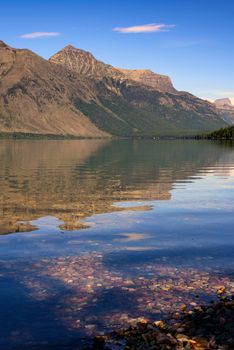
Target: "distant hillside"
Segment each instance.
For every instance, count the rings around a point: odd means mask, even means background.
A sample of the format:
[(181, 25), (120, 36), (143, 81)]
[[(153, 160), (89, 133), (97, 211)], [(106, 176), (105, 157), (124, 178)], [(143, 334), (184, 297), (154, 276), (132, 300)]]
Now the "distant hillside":
[(76, 96), (80, 98), (92, 99), (92, 90), (87, 82), (77, 76), (64, 67), (53, 64), (45, 60), (29, 50), (24, 50), (14, 49), (1, 42), (0, 43), (0, 132), (14, 132), (44, 134), (56, 134), (73, 135), (87, 137), (101, 137), (110, 135), (101, 130), (90, 121), (80, 110), (76, 109), (71, 101), (71, 96)]
[(198, 138), (210, 139), (219, 140), (234, 140), (234, 126), (233, 126), (226, 128), (222, 128), (216, 131), (206, 134), (198, 136)]
[(139, 136), (152, 136), (191, 135), (199, 132), (210, 131), (227, 126), (219, 111), (213, 104), (198, 98), (186, 92), (179, 92), (173, 87), (170, 78), (145, 70), (120, 70), (95, 59), (93, 55), (88, 52), (68, 46), (56, 54), (48, 61), (28, 50), (21, 50), (12, 48), (0, 41), (0, 133), (17, 133), (63, 135), (82, 137)]
[(221, 117), (225, 121), (230, 125), (234, 125), (234, 106), (229, 98), (223, 98), (221, 99), (216, 99), (214, 102), (215, 106), (219, 109)]

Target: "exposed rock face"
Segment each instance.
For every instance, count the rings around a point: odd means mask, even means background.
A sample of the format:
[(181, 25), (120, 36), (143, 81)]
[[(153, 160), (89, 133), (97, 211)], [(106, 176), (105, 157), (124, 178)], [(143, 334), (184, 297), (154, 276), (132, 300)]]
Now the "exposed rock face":
[(99, 137), (111, 135), (126, 136), (153, 136), (182, 135), (217, 129), (226, 125), (215, 106), (188, 93), (175, 91), (168, 77), (163, 77), (153, 73), (134, 73), (127, 71), (122, 71), (96, 60), (92, 54), (70, 46), (66, 47), (47, 61), (28, 50), (16, 50), (1, 42), (0, 47), (0, 132), (25, 132), (45, 134), (65, 134), (88, 137)]
[(97, 81), (96, 93), (100, 103), (91, 102), (87, 104), (82, 101), (76, 101), (76, 106), (85, 114), (98, 125), (113, 134), (126, 136), (139, 134), (148, 135), (152, 133), (157, 135), (174, 134), (178, 132), (186, 133), (192, 130), (206, 130), (210, 128), (211, 124), (222, 125), (226, 124), (222, 119), (213, 104), (202, 100), (186, 92), (178, 92), (173, 86), (169, 77), (160, 75), (148, 70), (126, 70), (113, 67), (95, 59), (92, 54), (70, 46), (69, 45), (50, 58), (50, 62), (65, 66), (71, 70), (85, 77)]
[(234, 106), (229, 98), (224, 98), (220, 99), (216, 99), (214, 102), (215, 106), (219, 109), (220, 114), (223, 120), (229, 124), (230, 125), (234, 125)]
[(176, 89), (174, 88), (170, 78), (166, 76), (154, 73), (150, 70), (132, 70), (117, 68), (113, 67), (95, 59), (95, 57), (90, 53), (83, 50), (77, 49), (70, 45), (69, 45), (51, 57), (50, 60), (51, 62), (64, 65), (68, 68), (82, 75), (87, 76), (94, 76), (98, 78), (109, 77), (125, 80), (129, 79), (137, 82), (154, 88), (162, 92), (178, 93)]
[(174, 87), (171, 80), (168, 76), (161, 75), (155, 73), (150, 70), (135, 70), (119, 69), (120, 73), (121, 72), (128, 78), (138, 82), (152, 87), (162, 92), (177, 93), (178, 93), (176, 89)]
[(97, 60), (92, 54), (86, 51), (79, 49), (75, 48), (71, 45), (69, 45), (51, 57), (49, 60), (51, 62), (63, 65), (69, 69), (78, 73), (81, 75), (88, 77), (94, 76), (97, 78), (102, 78), (108, 76), (119, 77), (123, 76), (118, 70), (113, 67), (102, 62)]
[(230, 107), (234, 109), (234, 105), (233, 107), (231, 100), (228, 98), (223, 98), (221, 99), (216, 99), (214, 103), (215, 103), (215, 105), (219, 108), (228, 108)]
[(89, 76), (95, 76), (98, 78), (108, 77), (107, 76), (120, 79), (129, 79), (154, 88), (160, 91), (164, 92), (177, 93), (176, 89), (174, 88), (170, 78), (166, 76), (155, 73), (150, 70), (132, 70), (117, 68), (113, 67), (95, 59), (95, 57), (90, 53), (80, 49), (77, 49), (70, 45), (69, 45), (51, 57), (50, 60), (51, 62), (64, 65), (69, 69), (73, 70), (82, 75)]
[(104, 136), (107, 134), (100, 130), (71, 103), (71, 96), (75, 95), (81, 97), (85, 94), (87, 96), (92, 96), (86, 84), (78, 79), (80, 77), (71, 74), (65, 67), (54, 65), (45, 60), (28, 50), (15, 50), (6, 45), (1, 42), (0, 50), (0, 131), (5, 132), (13, 132), (11, 131), (23, 132), (57, 134), (67, 134), (81, 136)]

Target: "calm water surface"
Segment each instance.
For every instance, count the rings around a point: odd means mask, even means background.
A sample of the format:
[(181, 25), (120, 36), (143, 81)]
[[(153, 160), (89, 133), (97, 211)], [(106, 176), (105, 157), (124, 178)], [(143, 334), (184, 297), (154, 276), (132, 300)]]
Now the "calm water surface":
[(215, 298), (215, 291), (224, 284), (230, 293), (234, 291), (234, 214), (234, 146), (216, 143), (192, 141), (159, 141), (153, 140), (131, 141), (124, 140), (120, 141), (87, 140), (77, 141), (20, 141), (0, 141), (0, 323), (0, 346), (9, 349), (56, 348), (58, 344), (66, 346), (79, 342), (81, 338), (107, 331), (136, 322), (139, 316), (154, 319), (165, 317), (185, 303), (189, 307)]

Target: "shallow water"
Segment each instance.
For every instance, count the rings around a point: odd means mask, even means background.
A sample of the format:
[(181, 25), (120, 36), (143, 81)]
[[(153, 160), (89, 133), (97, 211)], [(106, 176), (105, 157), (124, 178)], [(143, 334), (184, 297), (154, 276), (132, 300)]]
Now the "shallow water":
[[(215, 298), (216, 290), (224, 284), (229, 292), (234, 292), (234, 231), (234, 149), (231, 145), (200, 141), (158, 141), (154, 140), (126, 141), (87, 140), (77, 141), (0, 141), (0, 233), (0, 304), (1, 310), (0, 345), (7, 349), (31, 348), (38, 345), (40, 349), (75, 342), (81, 338), (136, 322), (138, 317), (157, 319), (168, 316), (184, 304), (190, 307)], [(22, 230), (31, 231), (10, 233)]]

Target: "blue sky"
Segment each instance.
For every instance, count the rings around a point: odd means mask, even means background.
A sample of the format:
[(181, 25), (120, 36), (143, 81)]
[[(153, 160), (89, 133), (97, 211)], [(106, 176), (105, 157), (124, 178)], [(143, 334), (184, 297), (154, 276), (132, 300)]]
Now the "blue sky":
[[(1, 2), (0, 19), (0, 39), (17, 48), (28, 48), (47, 58), (68, 44), (90, 51), (99, 59), (118, 67), (129, 68), (148, 68), (159, 73), (169, 75), (172, 79), (176, 88), (182, 90), (186, 90), (198, 96), (211, 99), (225, 97), (234, 97), (234, 0), (228, 0), (125, 0), (40, 0), (7, 0)], [(32, 35), (26, 36), (32, 33), (38, 33)]]

